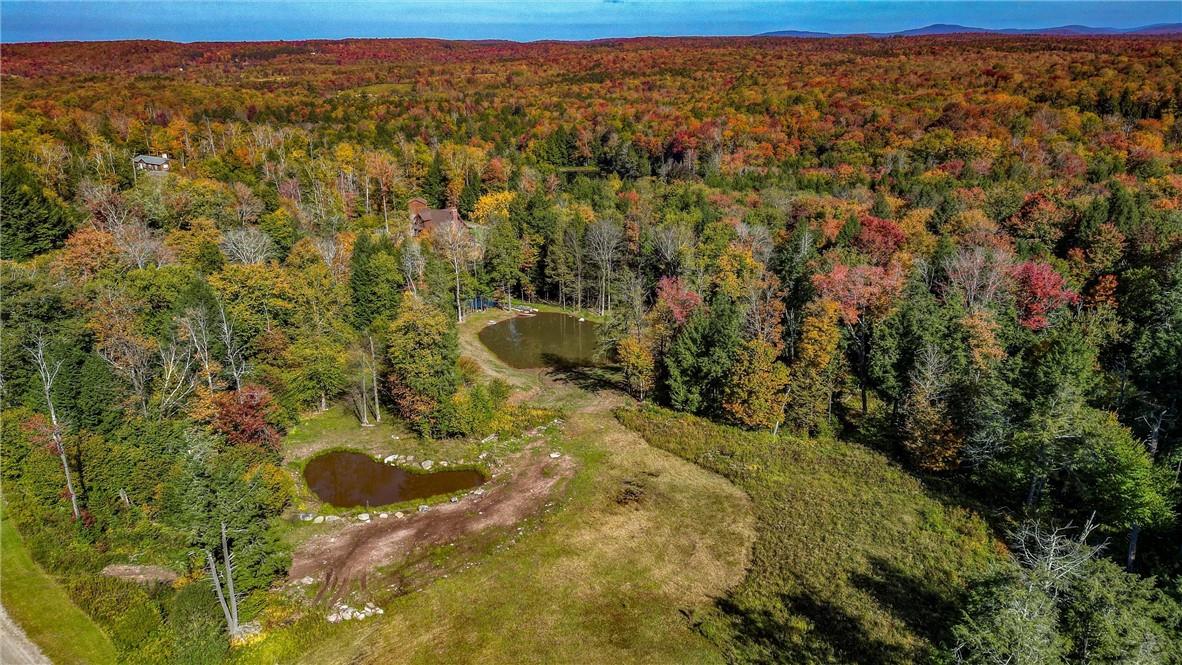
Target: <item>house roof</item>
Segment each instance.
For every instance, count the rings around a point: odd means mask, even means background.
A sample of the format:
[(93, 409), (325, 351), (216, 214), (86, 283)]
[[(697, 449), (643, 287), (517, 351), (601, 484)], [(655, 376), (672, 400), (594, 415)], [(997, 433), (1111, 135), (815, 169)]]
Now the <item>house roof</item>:
[(416, 214), (425, 224), (437, 224), (460, 220), (458, 212), (455, 208), (435, 209), (429, 208), (425, 208), (418, 211)]
[(151, 155), (144, 155), (136, 155), (133, 159), (134, 162), (142, 162), (148, 164), (161, 166), (169, 163), (170, 160), (166, 157), (155, 156)]

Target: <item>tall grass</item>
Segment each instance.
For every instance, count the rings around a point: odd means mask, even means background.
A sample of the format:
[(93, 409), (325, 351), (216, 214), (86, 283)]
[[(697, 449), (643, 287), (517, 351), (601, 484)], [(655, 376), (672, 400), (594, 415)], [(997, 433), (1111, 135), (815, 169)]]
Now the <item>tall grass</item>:
[(695, 618), (700, 631), (716, 643), (730, 662), (810, 663), (815, 662), (906, 663), (933, 661), (954, 622), (968, 579), (988, 565), (997, 552), (983, 520), (960, 508), (944, 505), (925, 492), (919, 481), (880, 454), (858, 445), (831, 440), (800, 440), (744, 431), (655, 407), (619, 409), (615, 416), (649, 442), (729, 478), (751, 496), (757, 516), (757, 534), (747, 578), (711, 611)]

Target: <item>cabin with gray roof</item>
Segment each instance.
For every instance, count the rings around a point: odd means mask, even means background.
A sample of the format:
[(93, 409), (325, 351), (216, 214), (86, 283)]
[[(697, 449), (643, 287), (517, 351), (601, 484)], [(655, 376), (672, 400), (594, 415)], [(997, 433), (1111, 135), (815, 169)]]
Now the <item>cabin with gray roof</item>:
[(167, 154), (163, 154), (158, 156), (152, 155), (141, 154), (135, 156), (132, 161), (135, 168), (140, 171), (157, 172), (167, 172), (170, 167), (170, 160)]

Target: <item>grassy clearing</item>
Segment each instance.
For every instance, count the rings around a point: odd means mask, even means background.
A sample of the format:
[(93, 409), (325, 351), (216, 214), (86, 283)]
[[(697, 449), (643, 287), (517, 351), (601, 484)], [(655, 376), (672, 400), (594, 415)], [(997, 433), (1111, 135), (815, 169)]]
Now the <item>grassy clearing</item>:
[(63, 588), (34, 563), (24, 546), (20, 534), (3, 513), (3, 505), (0, 501), (0, 600), (11, 617), (52, 662), (62, 665), (77, 663), (96, 664), (116, 663), (116, 652), (109, 638), (83, 611), (73, 604)]
[(691, 627), (685, 616), (706, 607), (741, 578), (753, 532), (753, 517), (746, 497), (723, 479), (649, 446), (615, 422), (607, 411), (573, 413), (562, 435), (552, 436), (550, 446), (576, 457), (580, 468), (552, 508), (521, 529), (480, 537), (479, 547), (441, 551), (418, 565), (446, 565), (450, 573), (415, 592), (383, 603), (386, 614), (361, 623), (329, 624), (315, 611), (238, 654), (240, 662), (368, 663), (373, 662), (438, 663), (572, 662), (595, 663), (721, 663), (717, 650)]
[[(723, 663), (719, 650), (686, 619), (704, 611), (742, 579), (755, 534), (753, 510), (747, 496), (721, 477), (649, 445), (617, 422), (608, 409), (620, 399), (557, 381), (540, 371), (514, 370), (500, 363), (475, 337), (480, 327), (505, 315), (501, 312), (473, 313), (461, 327), (461, 349), (487, 372), (524, 390), (529, 402), (568, 413), (564, 427), (548, 434), (546, 450), (559, 450), (577, 460), (577, 472), (543, 513), (512, 529), (488, 532), (415, 555), (401, 569), (424, 580), (403, 585), (416, 591), (405, 595), (375, 596), (386, 613), (362, 622), (327, 623), (321, 610), (299, 606), (277, 607), (264, 639), (233, 654), (240, 663), (459, 663)], [(327, 421), (293, 432), (296, 441), (340, 442)], [(420, 442), (431, 447), (446, 442)]]
[(959, 598), (969, 578), (989, 564), (998, 550), (984, 523), (972, 513), (944, 505), (926, 493), (919, 482), (880, 454), (858, 445), (829, 440), (775, 439), (769, 435), (746, 432), (659, 408), (618, 409), (617, 418), (652, 444), (722, 474), (750, 494), (755, 507), (758, 533), (748, 577), (713, 611), (700, 616), (700, 631), (714, 641), (732, 662), (825, 662), (904, 663), (929, 661), (955, 619)]
[(341, 405), (336, 405), (321, 413), (315, 413), (301, 419), (300, 423), (289, 430), (283, 441), (283, 453), (286, 461), (308, 458), (326, 450), (344, 448), (363, 451), (375, 455), (386, 455), (397, 452), (403, 454), (440, 453), (440, 442), (427, 442), (422, 440), (399, 419), (390, 414), (384, 414), (384, 420), (372, 427), (361, 427), (353, 413)]

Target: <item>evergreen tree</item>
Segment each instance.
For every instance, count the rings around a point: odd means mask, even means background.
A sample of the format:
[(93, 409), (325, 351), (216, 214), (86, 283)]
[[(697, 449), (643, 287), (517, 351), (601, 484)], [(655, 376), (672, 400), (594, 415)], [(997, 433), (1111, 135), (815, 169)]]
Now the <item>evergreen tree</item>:
[(378, 318), (392, 318), (396, 315), (405, 283), (395, 249), (387, 238), (374, 239), (369, 233), (361, 233), (354, 244), (349, 281), (352, 303), (353, 325), (358, 330), (365, 330)]
[(429, 205), (439, 208), (445, 207), (447, 203), (447, 180), (444, 171), (443, 157), (440, 151), (436, 150), (425, 177), (423, 184), (424, 197)]
[(465, 174), (464, 185), (459, 196), (457, 204), (458, 211), (463, 219), (471, 219), (472, 214), (481, 195), (481, 191), (479, 175), (475, 171), (470, 171)]
[(680, 332), (674, 337), (665, 358), (666, 392), (670, 405), (677, 409), (693, 413), (722, 416), (727, 382), (742, 341), (741, 331), (744, 313), (734, 299), (720, 292), (715, 294), (708, 307), (695, 309)]
[(404, 293), (398, 316), (389, 325), (386, 333), (389, 372), (387, 380), (392, 397), (400, 413), (421, 433), (429, 437), (450, 433), (452, 397), (456, 394), (459, 384), (457, 365), (459, 353), (455, 327), (445, 313), (408, 293)]
[(0, 223), (0, 259), (24, 259), (60, 246), (73, 227), (72, 214), (65, 204), (54, 194), (42, 188), (36, 177), (25, 167), (6, 158), (6, 164), (0, 176), (0, 209), (3, 213)]

